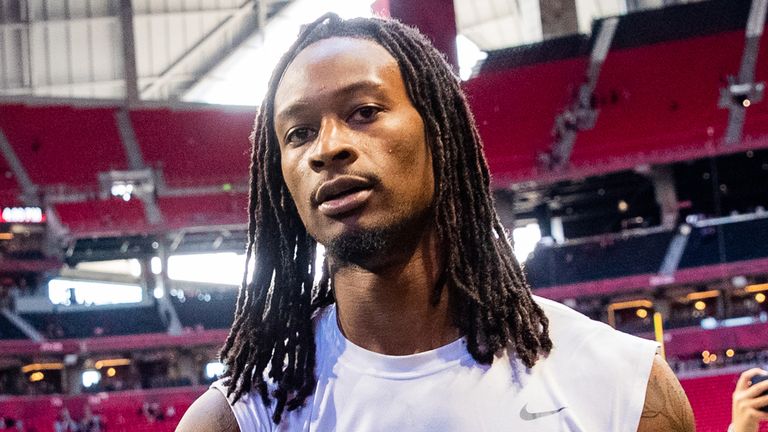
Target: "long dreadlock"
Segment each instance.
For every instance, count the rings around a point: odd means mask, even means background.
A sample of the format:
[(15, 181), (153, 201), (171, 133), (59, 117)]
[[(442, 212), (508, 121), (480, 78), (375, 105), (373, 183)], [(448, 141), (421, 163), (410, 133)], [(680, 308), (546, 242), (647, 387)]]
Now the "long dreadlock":
[[(274, 422), (279, 423), (283, 412), (298, 409), (314, 390), (316, 379), (314, 372), (316, 351), (312, 318), (317, 311), (335, 301), (328, 272), (315, 266), (316, 243), (303, 226), (281, 173), (280, 152), (273, 121), (275, 93), (283, 73), (299, 52), (314, 42), (331, 37), (347, 37), (371, 40), (383, 46), (398, 62), (410, 99), (424, 120), (425, 132), (431, 147), (436, 190), (434, 220), (444, 257), (443, 283), (436, 284), (431, 300), (436, 304), (444, 287), (450, 291), (450, 305), (453, 321), (467, 339), (468, 350), (478, 363), (489, 364), (497, 353), (508, 346), (527, 367), (532, 367), (539, 357), (548, 354), (552, 346), (548, 333), (548, 320), (531, 296), (530, 290), (495, 211), (490, 189), (490, 175), (482, 150), (482, 144), (458, 80), (440, 53), (416, 30), (393, 20), (363, 19), (341, 20), (336, 14), (326, 14), (303, 29), (297, 40), (279, 62), (270, 80), (268, 92), (259, 110), (251, 137), (252, 152), (246, 263), (254, 259), (252, 282), (245, 271), (237, 302), (234, 323), (220, 355), (226, 367), (228, 393), (235, 400), (253, 390), (259, 393), (266, 406), (275, 399)], [(319, 283), (315, 283), (315, 272), (321, 272)]]

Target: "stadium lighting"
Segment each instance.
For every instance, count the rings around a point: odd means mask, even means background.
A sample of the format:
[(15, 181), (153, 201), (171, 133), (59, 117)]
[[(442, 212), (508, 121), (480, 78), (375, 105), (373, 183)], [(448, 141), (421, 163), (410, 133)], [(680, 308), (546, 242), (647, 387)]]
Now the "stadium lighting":
[(245, 269), (245, 255), (232, 252), (220, 252), (222, 253), (177, 255), (170, 256), (168, 260), (168, 277), (173, 280), (238, 286), (242, 281), (243, 273)]
[(465, 81), (471, 77), (474, 68), (479, 61), (483, 60), (487, 57), (487, 53), (479, 49), (477, 45), (464, 35), (460, 34), (456, 38), (457, 59), (459, 67), (459, 74), (461, 79)]
[(74, 299), (75, 304), (98, 305), (133, 303), (138, 303), (142, 301), (142, 290), (141, 286), (101, 281), (91, 281), (56, 278), (49, 281), (48, 286), (48, 292), (50, 301), (54, 304), (58, 304), (68, 306), (72, 305)]
[(161, 274), (162, 270), (162, 262), (160, 258), (156, 256), (151, 258), (150, 263), (151, 272), (155, 275), (157, 275)]
[(535, 248), (538, 243), (541, 239), (541, 233), (539, 225), (536, 223), (532, 223), (523, 227), (519, 227), (514, 229), (512, 234), (514, 243), (514, 253), (519, 263), (524, 263)]
[(206, 364), (205, 369), (205, 375), (207, 379), (215, 379), (221, 376), (225, 371), (225, 367), (222, 363), (217, 361), (213, 361)]
[(120, 183), (112, 184), (111, 191), (112, 196), (117, 197), (121, 197), (125, 201), (130, 201), (132, 193), (134, 188), (133, 184)]
[(82, 384), (84, 388), (89, 388), (99, 383), (101, 379), (101, 373), (96, 370), (87, 370), (82, 373), (81, 378)]

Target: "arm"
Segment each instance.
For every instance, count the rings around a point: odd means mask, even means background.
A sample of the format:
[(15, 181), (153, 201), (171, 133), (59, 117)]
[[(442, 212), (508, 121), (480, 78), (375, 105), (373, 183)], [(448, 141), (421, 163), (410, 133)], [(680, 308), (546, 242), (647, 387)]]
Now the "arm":
[(695, 431), (695, 423), (691, 407), (685, 394), (679, 382), (665, 361), (657, 355), (654, 360), (647, 387), (643, 411), (641, 417), (638, 432), (653, 432), (658, 431), (681, 432), (688, 432)]
[(231, 432), (240, 432), (232, 410), (224, 396), (221, 392), (215, 389), (210, 389), (193, 403), (185, 413), (176, 429), (176, 432), (210, 432), (214, 431)]
[(734, 432), (757, 432), (759, 428), (759, 423), (768, 419), (768, 412), (759, 411), (759, 408), (768, 406), (768, 396), (758, 396), (762, 393), (768, 391), (768, 381), (764, 381), (753, 386), (750, 386), (751, 379), (756, 376), (767, 372), (757, 368), (753, 368), (741, 374), (733, 394), (732, 415), (732, 427)]

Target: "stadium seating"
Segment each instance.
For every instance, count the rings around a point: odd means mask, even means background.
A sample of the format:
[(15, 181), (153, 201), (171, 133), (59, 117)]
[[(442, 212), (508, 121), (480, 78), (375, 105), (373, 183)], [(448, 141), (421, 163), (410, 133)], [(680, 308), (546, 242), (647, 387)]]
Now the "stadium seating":
[(45, 336), (53, 339), (76, 338), (83, 338), (99, 336), (158, 333), (164, 332), (165, 328), (155, 307), (124, 307), (75, 312), (21, 314), (21, 316), (33, 325)]
[(127, 202), (119, 198), (111, 198), (107, 200), (92, 200), (84, 202), (64, 203), (57, 204), (55, 208), (62, 222), (66, 225), (73, 235), (79, 236), (90, 235), (119, 235), (140, 234), (148, 231), (150, 227), (145, 217), (144, 205), (139, 199), (133, 199)]
[(464, 88), (467, 93), (484, 145), (490, 168), (496, 177), (496, 181), (531, 179), (538, 173), (537, 155), (550, 149), (555, 117), (568, 106), (583, 79), (587, 64), (586, 57), (526, 66), (488, 73), (465, 83)]
[[(23, 420), (27, 430), (50, 431), (61, 407), (68, 407), (74, 419), (79, 419), (86, 403), (91, 405), (94, 413), (103, 417), (107, 430), (115, 432), (173, 431), (180, 416), (197, 397), (205, 391), (205, 386), (166, 389), (129, 391), (62, 397), (36, 397), (16, 398), (2, 402), (3, 414), (10, 417)], [(691, 403), (699, 432), (723, 432), (730, 422), (731, 395), (739, 374), (729, 374), (683, 379), (681, 383)], [(164, 409), (173, 407), (176, 416), (150, 424), (141, 413), (142, 405), (146, 402), (156, 402)], [(759, 429), (762, 432), (768, 431), (768, 424)]]
[(162, 169), (163, 177), (169, 186), (182, 187), (209, 185), (238, 184), (248, 177), (250, 147), (248, 137), (253, 124), (254, 112), (253, 108), (238, 110), (232, 108), (227, 110), (199, 109), (140, 109), (131, 111), (130, 115), (137, 139), (146, 163), (153, 167)]
[(726, 75), (738, 71), (744, 39), (744, 31), (738, 31), (611, 51), (603, 66), (596, 92), (600, 110), (595, 129), (580, 132), (575, 143), (571, 161), (576, 166), (587, 164), (608, 164), (610, 160), (620, 158), (638, 160), (673, 158), (711, 146), (723, 135), (727, 122), (727, 111), (718, 108), (719, 89), (724, 86)]
[(540, 245), (526, 263), (525, 267), (530, 283), (536, 288), (572, 284), (581, 282), (627, 276), (638, 274), (652, 274), (658, 272), (673, 234), (667, 231), (653, 234), (623, 238), (619, 237), (608, 240), (596, 240), (581, 244), (549, 247)]
[[(91, 405), (94, 414), (101, 416), (106, 430), (113, 432), (170, 432), (174, 430), (181, 416), (196, 398), (207, 389), (203, 385), (177, 388), (142, 390), (137, 390), (86, 395), (43, 397), (33, 396), (0, 401), (2, 408), (2, 415), (23, 421), (25, 430), (42, 432), (53, 431), (53, 425), (61, 408), (66, 407), (74, 419), (80, 420), (85, 404)], [(145, 402), (158, 404), (164, 413), (171, 406), (175, 415), (153, 422), (148, 421), (142, 412), (142, 407)]]
[(164, 227), (171, 229), (190, 227), (235, 224), (244, 224), (247, 220), (247, 195), (243, 193), (225, 193), (220, 194), (209, 194), (179, 197), (158, 197), (158, 204), (165, 220)]
[(115, 118), (116, 109), (112, 107), (98, 108), (83, 108), (60, 105), (49, 106), (3, 105), (0, 109), (0, 128), (4, 133), (20, 161), (26, 168), (31, 181), (37, 185), (93, 188), (97, 183), (97, 173), (116, 169), (127, 169), (127, 164), (124, 149), (120, 139)]
[(0, 340), (13, 339), (27, 339), (26, 335), (22, 332), (11, 322), (7, 319), (4, 315), (0, 314)]
[(743, 261), (752, 259), (768, 257), (768, 218), (736, 222), (698, 228), (692, 230), (684, 253), (680, 263), (680, 268), (696, 267), (727, 262)]
[(231, 326), (234, 315), (235, 307), (237, 296), (237, 290), (232, 289), (225, 291), (219, 291), (205, 295), (185, 297), (183, 302), (178, 297), (170, 296), (171, 300), (184, 327), (211, 329), (227, 329)]
[[(732, 392), (738, 379), (739, 374), (724, 374), (697, 378), (682, 379), (681, 383), (687, 395), (693, 409), (698, 432), (722, 432), (727, 429), (731, 418), (731, 402)], [(768, 422), (761, 425), (760, 432), (768, 432)]]

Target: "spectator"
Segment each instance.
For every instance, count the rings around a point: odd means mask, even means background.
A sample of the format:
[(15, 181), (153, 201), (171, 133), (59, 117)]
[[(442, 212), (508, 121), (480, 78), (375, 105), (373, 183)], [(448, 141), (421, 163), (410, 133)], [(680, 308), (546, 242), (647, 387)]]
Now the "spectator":
[(144, 416), (148, 423), (153, 423), (164, 420), (164, 414), (158, 402), (154, 402), (150, 403), (145, 401), (142, 406), (141, 412)]
[(57, 420), (54, 423), (54, 432), (79, 432), (79, 427), (76, 421), (74, 421), (70, 415), (69, 410), (65, 407), (60, 410)]
[(84, 412), (83, 417), (80, 423), (80, 432), (101, 432), (102, 428), (101, 417), (93, 414), (91, 407), (88, 403), (84, 407)]
[(728, 432), (757, 432), (761, 421), (768, 421), (768, 412), (759, 410), (768, 408), (768, 395), (760, 396), (768, 391), (768, 380), (752, 385), (750, 380), (759, 375), (767, 375), (768, 371), (757, 368), (753, 368), (741, 374), (738, 380), (733, 394), (732, 413), (732, 423), (729, 427)]

